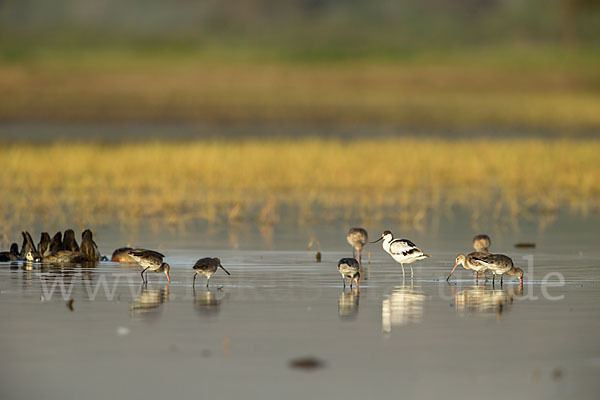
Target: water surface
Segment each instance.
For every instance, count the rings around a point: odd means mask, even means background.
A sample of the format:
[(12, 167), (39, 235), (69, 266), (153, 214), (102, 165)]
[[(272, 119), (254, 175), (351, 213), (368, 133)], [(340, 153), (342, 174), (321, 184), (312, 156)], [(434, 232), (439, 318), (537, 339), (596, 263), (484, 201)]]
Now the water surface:
[[(172, 282), (168, 286), (163, 275), (150, 273), (150, 284), (142, 286), (138, 268), (104, 261), (95, 267), (57, 268), (0, 263), (0, 395), (5, 399), (209, 397), (226, 398), (375, 398), (390, 397), (449, 398), (596, 398), (600, 388), (600, 345), (597, 339), (600, 328), (600, 258), (594, 220), (566, 219), (543, 232), (527, 223), (520, 231), (493, 235), (493, 250), (508, 254), (530, 273), (522, 290), (512, 277), (493, 289), (491, 283), (475, 285), (467, 271), (459, 270), (449, 285), (445, 280), (457, 251), (469, 251), (471, 232), (456, 222), (434, 232), (405, 232), (434, 257), (415, 265), (415, 279), (403, 279), (399, 266), (376, 245), (371, 245), (371, 265), (365, 263), (359, 290), (343, 289), (335, 261), (350, 254), (343, 224), (313, 227), (309, 232), (320, 237), (324, 261), (316, 263), (314, 250), (306, 250), (307, 231), (289, 229), (276, 233), (270, 243), (253, 233), (241, 234), (234, 245), (224, 231), (155, 236), (140, 232), (135, 245), (162, 246), (172, 267)], [(193, 290), (191, 266), (196, 259), (206, 255), (219, 256), (232, 275), (216, 273), (208, 290), (200, 279)], [(111, 236), (101, 230), (97, 239), (106, 254), (127, 240), (114, 231)], [(312, 369), (290, 368), (290, 360), (312, 356), (323, 363)], [(536, 249), (516, 249), (511, 245), (522, 238), (537, 242)], [(384, 226), (370, 228), (372, 236)]]

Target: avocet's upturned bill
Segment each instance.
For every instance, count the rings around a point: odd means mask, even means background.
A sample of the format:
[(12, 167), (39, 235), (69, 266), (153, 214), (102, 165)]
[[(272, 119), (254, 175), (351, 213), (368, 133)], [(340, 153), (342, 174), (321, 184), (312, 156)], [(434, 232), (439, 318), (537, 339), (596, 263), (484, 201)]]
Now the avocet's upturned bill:
[(403, 276), (404, 278), (405, 274), (403, 263), (410, 264), (411, 270), (411, 279), (414, 274), (412, 264), (416, 261), (430, 257), (430, 255), (426, 254), (411, 241), (407, 239), (394, 239), (393, 234), (389, 231), (384, 231), (379, 239), (370, 243), (375, 243), (383, 240), (382, 246), (385, 251), (392, 256), (395, 261), (401, 264)]

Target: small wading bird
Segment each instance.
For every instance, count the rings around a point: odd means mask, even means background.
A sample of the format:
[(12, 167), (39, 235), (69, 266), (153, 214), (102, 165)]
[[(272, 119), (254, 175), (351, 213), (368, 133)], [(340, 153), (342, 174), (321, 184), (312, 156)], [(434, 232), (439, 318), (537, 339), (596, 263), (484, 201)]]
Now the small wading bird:
[(165, 274), (170, 284), (170, 276), (169, 274), (170, 268), (169, 264), (163, 262), (164, 255), (158, 252), (152, 250), (138, 249), (128, 251), (129, 256), (135, 260), (143, 269), (141, 273), (141, 276), (144, 283), (147, 283), (147, 275), (144, 279), (144, 274), (148, 269), (157, 273), (165, 273)]
[[(358, 262), (361, 263), (361, 253), (363, 248), (368, 241), (368, 234), (366, 230), (362, 228), (358, 227), (359, 228), (351, 228), (347, 235), (347, 240), (349, 244), (353, 247), (353, 257), (356, 257), (356, 253), (358, 253)], [(367, 249), (368, 258), (370, 261), (371, 254)]]
[[(493, 286), (495, 283), (495, 275), (501, 275), (501, 287), (503, 283), (503, 275), (506, 274), (518, 277), (521, 285), (523, 284), (524, 273), (522, 269), (514, 267), (513, 261), (507, 256), (501, 254), (479, 253), (471, 253), (466, 258), (463, 254), (459, 254), (456, 259), (456, 263), (451, 272), (447, 280), (451, 277), (458, 265), (461, 264), (467, 269), (475, 270), (476, 267), (480, 271), (484, 271), (489, 270), (493, 275)], [(466, 263), (470, 266), (467, 268)]]
[(338, 263), (338, 270), (342, 277), (344, 289), (346, 286), (346, 278), (350, 278), (350, 289), (355, 281), (357, 289), (359, 286), (360, 270), (360, 264), (356, 259), (352, 258), (341, 258)]
[(478, 252), (482, 252), (487, 253), (489, 252), (489, 248), (491, 244), (491, 240), (489, 236), (484, 234), (478, 234), (480, 235), (476, 235), (473, 239), (473, 248)]
[(193, 280), (193, 287), (195, 287), (195, 280), (198, 275), (204, 276), (207, 278), (206, 283), (206, 287), (209, 288), (209, 281), (212, 275), (220, 268), (224, 271), (229, 275), (232, 275), (222, 266), (219, 258), (210, 258), (208, 257), (197, 260), (193, 268), (195, 272)]
[(381, 238), (370, 243), (375, 243), (383, 240), (382, 248), (389, 254), (390, 254), (395, 261), (401, 264), (403, 276), (404, 279), (405, 273), (403, 264), (405, 263), (410, 264), (411, 270), (411, 279), (413, 276), (413, 272), (412, 263), (416, 261), (430, 257), (430, 255), (426, 254), (421, 250), (411, 241), (407, 239), (394, 239), (392, 233), (386, 230), (382, 234)]

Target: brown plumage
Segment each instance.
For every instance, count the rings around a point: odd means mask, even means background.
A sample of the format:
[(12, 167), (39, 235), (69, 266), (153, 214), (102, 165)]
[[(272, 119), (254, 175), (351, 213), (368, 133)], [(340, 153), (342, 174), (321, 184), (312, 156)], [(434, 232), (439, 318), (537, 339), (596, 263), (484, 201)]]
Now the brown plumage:
[(74, 231), (71, 229), (69, 229), (64, 232), (63, 244), (63, 248), (61, 249), (68, 251), (79, 252), (80, 248), (76, 241)]
[(160, 273), (165, 273), (169, 282), (170, 282), (170, 276), (169, 274), (170, 268), (169, 264), (163, 262), (164, 255), (158, 252), (152, 250), (138, 249), (130, 250), (128, 253), (143, 269), (141, 273), (142, 278), (144, 282), (147, 282), (147, 276), (144, 280), (144, 273), (149, 269), (155, 272)]
[(31, 261), (36, 260), (41, 258), (39, 254), (31, 236), (26, 230), (22, 232), (23, 239), (23, 243), (20, 254), (20, 259), (23, 260), (27, 259), (27, 255), (30, 254)]
[(72, 251), (62, 250), (42, 258), (42, 262), (57, 264), (74, 264), (85, 263), (89, 261), (88, 257), (86, 254), (79, 251)]
[(42, 257), (50, 253), (49, 249), (51, 240), (50, 235), (46, 232), (42, 232), (41, 234), (40, 241), (37, 248), (39, 253)]
[(198, 275), (205, 276), (207, 279), (206, 283), (206, 287), (210, 286), (209, 285), (209, 281), (211, 277), (217, 270), (219, 268), (223, 269), (229, 276), (231, 274), (222, 266), (219, 258), (213, 258), (208, 257), (197, 260), (193, 268), (195, 272), (193, 280), (193, 286), (195, 286), (195, 280)]
[(112, 253), (111, 260), (112, 262), (127, 263), (132, 264), (136, 264), (137, 262), (128, 254), (128, 252), (134, 249), (130, 247), (125, 247), (117, 249)]
[(489, 236), (485, 234), (477, 234), (473, 239), (473, 245), (474, 249), (478, 252), (483, 252), (487, 253), (489, 252), (489, 248), (491, 244), (491, 240)]
[[(366, 230), (362, 228), (358, 227), (356, 228), (351, 228), (347, 235), (347, 241), (353, 248), (353, 257), (356, 257), (356, 253), (358, 253), (358, 259), (359, 264), (361, 261), (361, 253), (363, 248), (368, 241), (368, 234)], [(369, 259), (370, 259), (370, 252), (367, 251)]]
[(63, 248), (62, 238), (62, 234), (61, 232), (57, 232), (53, 237), (50, 243), (49, 248), (49, 252), (50, 254), (55, 253), (62, 250)]
[(93, 240), (92, 233), (88, 228), (82, 233), (81, 252), (86, 254), (89, 261), (99, 261), (101, 257), (99, 250), (96, 244)]
[(1, 252), (0, 253), (0, 262), (18, 261), (19, 259), (19, 255), (18, 244), (16, 243), (12, 243), (9, 251)]
[(472, 253), (467, 257), (460, 255), (457, 258), (457, 262), (452, 272), (454, 271), (459, 263), (459, 257), (463, 256), (461, 260), (465, 260), (463, 266), (468, 263), (471, 267), (469, 269), (481, 271), (490, 271), (493, 275), (493, 279), (492, 284), (494, 284), (496, 275), (501, 275), (501, 286), (503, 282), (503, 275), (506, 274), (518, 277), (522, 286), (524, 274), (523, 269), (515, 267), (511, 258), (502, 254), (496, 254), (477, 252), (476, 253)]

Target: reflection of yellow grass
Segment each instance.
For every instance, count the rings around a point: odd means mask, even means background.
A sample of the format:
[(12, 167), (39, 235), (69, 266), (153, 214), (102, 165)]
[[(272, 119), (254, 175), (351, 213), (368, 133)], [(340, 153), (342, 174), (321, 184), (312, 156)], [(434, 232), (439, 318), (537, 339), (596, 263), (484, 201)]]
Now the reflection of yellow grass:
[(459, 205), (470, 207), (477, 213), (503, 212), (515, 216), (535, 206), (542, 212), (553, 211), (565, 204), (582, 213), (598, 207), (600, 196), (600, 143), (596, 141), (389, 139), (344, 141), (316, 139), (294, 141), (249, 139), (234, 142), (218, 141), (200, 141), (188, 143), (171, 143), (161, 142), (117, 145), (56, 143), (51, 145), (13, 144), (0, 146), (0, 184), (3, 190), (1, 216), (5, 230), (18, 223), (25, 227), (34, 220), (61, 222), (67, 219), (85, 224), (103, 223), (114, 216), (123, 223), (131, 223), (151, 215), (168, 222), (176, 229), (197, 218), (209, 220), (255, 221), (266, 229), (279, 221), (280, 205), (288, 205), (295, 209), (299, 219), (321, 218), (326, 220), (357, 215), (364, 219), (382, 219), (384, 209), (394, 208), (393, 218), (408, 223), (423, 218), (428, 211)]
[(0, 120), (42, 119), (63, 121), (110, 120), (290, 121), (371, 122), (421, 126), (520, 126), (559, 129), (588, 129), (600, 126), (600, 101), (597, 69), (567, 70), (538, 68), (533, 70), (461, 65), (442, 66), (362, 63), (301, 66), (276, 63), (219, 64), (190, 60), (176, 64), (149, 60), (145, 62), (118, 62), (103, 64), (100, 57), (96, 63), (58, 61), (29, 65), (0, 64)]

